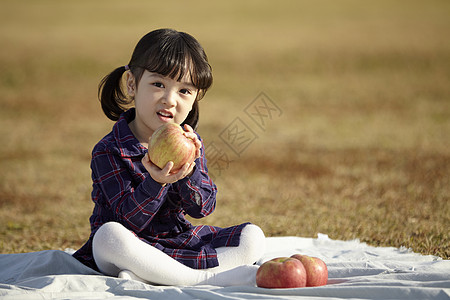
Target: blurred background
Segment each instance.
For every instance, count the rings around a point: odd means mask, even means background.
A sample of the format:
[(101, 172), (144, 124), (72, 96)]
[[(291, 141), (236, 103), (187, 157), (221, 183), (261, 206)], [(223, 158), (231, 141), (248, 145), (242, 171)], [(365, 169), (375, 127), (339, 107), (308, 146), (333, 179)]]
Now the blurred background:
[(323, 232), (334, 239), (358, 239), (376, 246), (410, 247), (417, 252), (449, 258), (450, 192), (450, 1), (330, 1), (190, 1), (62, 1), (0, 0), (0, 253), (8, 253), (80, 247), (89, 236), (89, 217), (93, 207), (90, 197), (90, 155), (93, 147), (114, 125), (103, 114), (97, 99), (97, 86), (102, 77), (117, 67), (127, 64), (138, 40), (146, 33), (158, 28), (167, 27), (190, 33), (204, 46), (213, 69), (215, 83), (200, 104), (201, 113), (199, 131), (207, 148), (210, 172), (219, 188), (217, 211), (205, 219), (192, 221), (224, 227), (248, 221), (261, 225), (267, 236), (293, 235), (311, 237)]

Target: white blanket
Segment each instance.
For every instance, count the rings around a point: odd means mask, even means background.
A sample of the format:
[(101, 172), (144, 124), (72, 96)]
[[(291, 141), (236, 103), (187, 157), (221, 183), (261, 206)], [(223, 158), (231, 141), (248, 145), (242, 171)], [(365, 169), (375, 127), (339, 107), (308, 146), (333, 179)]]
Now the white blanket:
[(357, 240), (349, 241), (330, 240), (326, 235), (319, 234), (319, 238), (281, 237), (267, 238), (267, 249), (264, 256), (258, 264), (275, 257), (288, 256), (299, 253), (320, 257), (326, 262), (329, 270), (329, 281), (326, 286), (310, 288), (286, 289), (265, 289), (252, 286), (221, 287), (209, 286), (154, 286), (135, 281), (104, 276), (84, 266), (66, 252), (54, 250), (20, 254), (0, 254), (0, 299), (155, 299), (326, 299), (450, 299), (450, 261), (431, 256), (423, 256), (402, 248), (371, 247)]

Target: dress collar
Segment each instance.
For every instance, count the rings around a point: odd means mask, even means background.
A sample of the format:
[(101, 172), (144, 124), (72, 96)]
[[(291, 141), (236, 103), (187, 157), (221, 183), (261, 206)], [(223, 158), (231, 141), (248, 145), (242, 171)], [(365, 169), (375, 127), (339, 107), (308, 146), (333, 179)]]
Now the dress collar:
[(132, 157), (141, 156), (145, 154), (148, 150), (143, 146), (142, 146), (132, 132), (128, 124), (135, 119), (135, 108), (132, 108), (121, 114), (120, 118), (116, 123), (113, 128), (113, 133), (115, 141), (121, 156), (124, 157)]

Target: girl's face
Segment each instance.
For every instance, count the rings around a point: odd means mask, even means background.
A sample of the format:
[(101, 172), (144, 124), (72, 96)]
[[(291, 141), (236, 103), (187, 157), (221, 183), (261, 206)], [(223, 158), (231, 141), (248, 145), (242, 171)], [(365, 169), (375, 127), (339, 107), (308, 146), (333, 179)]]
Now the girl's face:
[(188, 73), (179, 81), (145, 70), (137, 86), (136, 87), (135, 79), (131, 72), (127, 71), (127, 89), (130, 96), (134, 97), (136, 113), (136, 118), (130, 125), (131, 129), (140, 142), (145, 144), (156, 129), (165, 123), (175, 123), (180, 124), (185, 120), (189, 113), (197, 96), (198, 90), (192, 83)]

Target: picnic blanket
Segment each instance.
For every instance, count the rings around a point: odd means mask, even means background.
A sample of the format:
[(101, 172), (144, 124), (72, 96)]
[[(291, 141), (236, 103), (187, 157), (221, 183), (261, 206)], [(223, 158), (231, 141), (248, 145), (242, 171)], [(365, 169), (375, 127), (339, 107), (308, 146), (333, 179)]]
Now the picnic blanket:
[(320, 257), (326, 262), (329, 272), (329, 280), (327, 286), (292, 289), (267, 289), (250, 286), (219, 287), (213, 286), (156, 286), (136, 281), (105, 276), (85, 266), (72, 257), (69, 251), (50, 250), (30, 253), (0, 255), (0, 299), (173, 299), (325, 299), (450, 299), (450, 261), (433, 256), (423, 256), (404, 248), (380, 247), (369, 246), (357, 240), (346, 241), (334, 240), (320, 233), (317, 238), (288, 237), (269, 237), (265, 254), (258, 264), (276, 257), (287, 256), (297, 253)]

